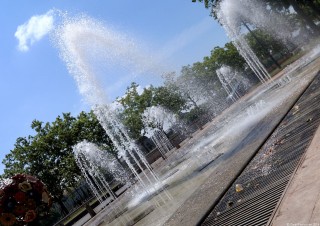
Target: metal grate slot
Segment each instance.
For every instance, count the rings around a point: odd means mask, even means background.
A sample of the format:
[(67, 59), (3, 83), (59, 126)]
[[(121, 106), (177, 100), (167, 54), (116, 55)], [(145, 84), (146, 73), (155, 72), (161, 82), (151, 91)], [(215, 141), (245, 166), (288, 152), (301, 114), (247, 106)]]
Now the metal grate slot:
[[(257, 153), (256, 155), (235, 181), (226, 191), (224, 195), (201, 225), (206, 226), (214, 225), (223, 226), (230, 226), (239, 225), (251, 226), (266, 225), (286, 187), (301, 158), (307, 149), (320, 123), (320, 72), (314, 80), (297, 101), (294, 106), (300, 106), (297, 112), (297, 107), (293, 107), (287, 114), (277, 128)], [(240, 192), (235, 191), (235, 184), (241, 184), (244, 190)]]

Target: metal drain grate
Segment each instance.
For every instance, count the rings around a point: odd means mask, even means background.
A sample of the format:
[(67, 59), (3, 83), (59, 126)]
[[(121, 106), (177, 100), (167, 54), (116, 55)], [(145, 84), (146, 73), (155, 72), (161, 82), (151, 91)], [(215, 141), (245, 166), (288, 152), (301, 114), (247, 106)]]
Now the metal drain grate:
[[(320, 123), (320, 72), (298, 100), (295, 105), (288, 113), (270, 137), (258, 152), (257, 154), (227, 191), (221, 199), (201, 225), (205, 226), (216, 225), (220, 226), (261, 225), (266, 225), (301, 158), (307, 149)], [(235, 189), (236, 184), (241, 184), (244, 189), (240, 192), (236, 192)]]

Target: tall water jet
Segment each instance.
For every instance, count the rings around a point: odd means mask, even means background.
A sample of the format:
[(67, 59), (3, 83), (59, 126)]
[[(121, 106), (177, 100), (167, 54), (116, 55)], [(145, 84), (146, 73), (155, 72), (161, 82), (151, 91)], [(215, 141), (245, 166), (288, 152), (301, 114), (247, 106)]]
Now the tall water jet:
[[(269, 74), (249, 45), (242, 31), (242, 26), (246, 27), (251, 32), (250, 28), (248, 24), (255, 26), (262, 29), (275, 37), (276, 39), (280, 39), (283, 43), (287, 44), (292, 41), (292, 32), (291, 27), (285, 19), (276, 13), (268, 11), (266, 6), (261, 1), (245, 0), (223, 0), (217, 8), (216, 13), (219, 21), (225, 29), (227, 34), (235, 46), (246, 61), (249, 66), (257, 76), (262, 83), (264, 83), (271, 78)], [(268, 55), (272, 58), (271, 54)], [(273, 59), (276, 64), (278, 63)]]
[[(65, 63), (70, 73), (76, 81), (79, 91), (89, 105), (91, 105), (94, 112), (118, 152), (119, 157), (124, 159), (126, 163), (143, 187), (147, 190), (155, 184), (160, 182), (156, 174), (153, 172), (151, 167), (137, 146), (129, 136), (126, 130), (109, 105), (108, 106), (107, 96), (96, 74), (97, 67), (101, 64), (106, 63), (118, 63), (135, 71), (150, 70), (153, 65), (150, 60), (150, 57), (144, 56), (142, 51), (138, 48), (135, 42), (129, 39), (128, 37), (105, 26), (100, 22), (85, 16), (80, 17), (70, 18), (66, 17), (58, 29), (56, 29), (54, 36), (55, 42), (59, 48), (61, 57)], [(144, 178), (142, 178), (138, 172), (142, 172)]]
[(241, 73), (237, 71), (228, 66), (223, 66), (216, 71), (216, 72), (221, 83), (223, 87), (227, 93), (229, 98), (234, 102), (241, 97), (241, 92), (244, 92), (248, 90), (250, 86), (250, 82), (249, 79), (248, 79), (243, 76), (239, 74)]
[(225, 67), (219, 68), (216, 72), (218, 76), (219, 80), (221, 83), (223, 87), (227, 93), (228, 96), (234, 103), (238, 98), (239, 100), (240, 96), (237, 91), (236, 88), (231, 85), (232, 83), (233, 77), (231, 77), (231, 76), (226, 69), (228, 69)]
[(112, 176), (118, 181), (123, 183), (127, 183), (129, 175), (128, 176), (126, 172), (117, 161), (117, 160), (105, 151), (102, 151), (96, 144), (90, 143), (86, 141), (82, 141), (73, 147), (73, 149), (76, 161), (89, 186), (99, 201), (102, 202), (104, 198), (106, 198), (108, 194), (113, 198), (111, 199), (116, 199), (116, 195), (112, 190), (108, 182), (105, 178), (105, 173), (112, 173)]
[(165, 157), (166, 159), (165, 154), (172, 149), (173, 149), (173, 146), (170, 141), (166, 135), (164, 131), (170, 128), (175, 124), (177, 120), (175, 116), (170, 112), (162, 107), (158, 106), (157, 107), (153, 106), (148, 108), (144, 111), (144, 112), (142, 116), (142, 120), (144, 127), (144, 131), (143, 131), (147, 137), (151, 138), (151, 140), (152, 140), (163, 157), (164, 159)]
[[(151, 167), (133, 140), (129, 136), (126, 130), (123, 125), (110, 109), (110, 107), (106, 105), (97, 105), (92, 108), (94, 112), (102, 126), (105, 130), (112, 141), (115, 147), (118, 151), (120, 157), (124, 158), (124, 159), (134, 175), (138, 178), (140, 182), (144, 187), (146, 189), (151, 186), (157, 181), (158, 184), (159, 180), (155, 173), (153, 172)], [(147, 180), (147, 184), (139, 174), (139, 171), (141, 171)], [(134, 163), (130, 160), (132, 159)]]
[(263, 100), (259, 100), (259, 101), (247, 107), (246, 111), (248, 116), (251, 117), (253, 117), (261, 111), (262, 111), (262, 109), (266, 106), (266, 102)]
[[(109, 198), (108, 202), (114, 201), (118, 198), (116, 194), (112, 189), (111, 184), (106, 178), (106, 173), (111, 173), (114, 180), (127, 185), (130, 182), (128, 173), (126, 171), (114, 157), (106, 151), (101, 150), (98, 146), (92, 143), (86, 141), (82, 141), (73, 147), (73, 150), (75, 157), (76, 162), (80, 169), (86, 181), (96, 198), (101, 203)], [(110, 209), (109, 213), (113, 213), (115, 215), (122, 213), (123, 210), (118, 203), (115, 203), (111, 206), (109, 206)], [(119, 219), (120, 223), (124, 225), (131, 220), (128, 216), (124, 219)]]

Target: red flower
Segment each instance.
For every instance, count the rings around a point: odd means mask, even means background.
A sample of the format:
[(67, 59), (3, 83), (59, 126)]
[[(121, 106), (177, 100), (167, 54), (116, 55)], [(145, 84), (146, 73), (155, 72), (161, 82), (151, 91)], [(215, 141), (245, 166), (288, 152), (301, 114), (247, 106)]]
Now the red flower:
[(27, 175), (22, 174), (18, 174), (10, 178), (13, 180), (18, 181), (16, 182), (20, 183), (25, 180), (26, 176)]
[[(3, 210), (5, 203), (8, 198), (4, 196), (4, 197), (0, 199), (0, 210)], [(3, 211), (0, 211), (0, 215), (2, 212)]]
[(31, 222), (36, 219), (36, 212), (34, 210), (30, 210), (26, 212), (24, 220), (26, 222)]
[(46, 187), (40, 180), (35, 177), (29, 175), (21, 174), (17, 174), (10, 179), (4, 186), (0, 188), (0, 226), (24, 225), (35, 220), (39, 216), (45, 216), (50, 208), (52, 204), (52, 198)]
[(26, 194), (24, 192), (20, 191), (18, 192), (14, 195), (14, 199), (19, 203), (24, 203), (26, 200)]
[(5, 194), (5, 196), (9, 197), (14, 195), (19, 189), (17, 184), (16, 183), (12, 183), (8, 185), (3, 188), (3, 190)]
[(2, 213), (0, 217), (0, 221), (1, 225), (6, 226), (11, 226), (15, 224), (16, 220), (15, 216), (13, 214), (9, 213)]
[(35, 182), (37, 183), (32, 184), (34, 189), (39, 193), (41, 194), (43, 192), (44, 188), (44, 186), (42, 182), (40, 181)]
[(12, 212), (16, 205), (16, 201), (11, 197), (9, 197), (3, 204), (3, 208), (4, 208), (6, 212)]
[(14, 209), (14, 211), (13, 211), (16, 216), (24, 216), (27, 210), (25, 206), (21, 205), (17, 205)]

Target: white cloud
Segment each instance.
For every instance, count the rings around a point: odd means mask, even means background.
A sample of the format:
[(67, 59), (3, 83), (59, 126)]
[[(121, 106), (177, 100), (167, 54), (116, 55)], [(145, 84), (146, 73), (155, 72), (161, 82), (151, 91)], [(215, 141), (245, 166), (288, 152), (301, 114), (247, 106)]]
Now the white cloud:
[(20, 51), (28, 51), (31, 45), (40, 40), (41, 39), (53, 29), (54, 19), (54, 15), (53, 10), (49, 10), (46, 14), (33, 16), (25, 23), (19, 26), (18, 27), (16, 33), (15, 31), (15, 36), (18, 40), (19, 41), (18, 48)]

